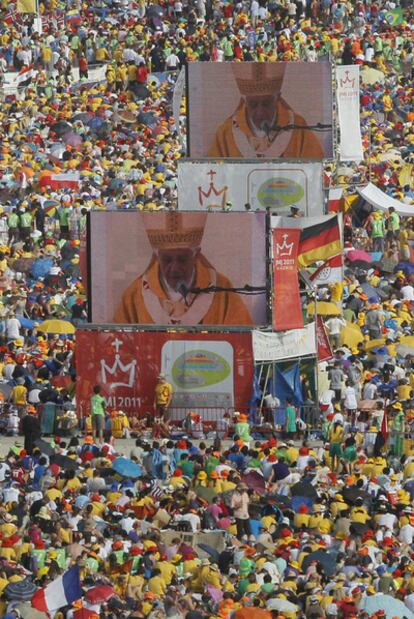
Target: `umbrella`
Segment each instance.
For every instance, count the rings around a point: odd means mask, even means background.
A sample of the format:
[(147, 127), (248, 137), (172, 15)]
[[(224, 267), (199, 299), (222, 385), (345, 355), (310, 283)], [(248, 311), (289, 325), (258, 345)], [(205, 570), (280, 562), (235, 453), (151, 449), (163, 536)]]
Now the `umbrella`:
[(372, 262), (372, 258), (371, 258), (370, 254), (362, 250), (351, 250), (346, 253), (346, 259), (351, 262), (355, 262), (355, 261), (359, 260), (370, 263)]
[(217, 492), (212, 488), (205, 487), (201, 486), (197, 486), (199, 487), (196, 487), (195, 491), (198, 497), (209, 503), (211, 503), (213, 498), (217, 495)]
[(67, 321), (52, 319), (44, 321), (40, 326), (39, 329), (42, 333), (55, 334), (74, 334), (76, 330), (74, 325)]
[(83, 141), (80, 135), (72, 131), (65, 133), (62, 138), (63, 142), (67, 145), (74, 147), (78, 146), (83, 143), (81, 142)]
[(78, 609), (80, 610), (75, 611), (73, 615), (73, 619), (91, 619), (98, 618), (99, 614), (89, 609), (85, 608)]
[(283, 612), (295, 613), (299, 608), (294, 604), (285, 599), (277, 598), (272, 598), (267, 600), (266, 607), (271, 610), (277, 610)]
[(267, 610), (262, 609), (255, 607), (245, 607), (238, 610), (234, 613), (233, 619), (271, 619), (272, 617), (271, 612)]
[(377, 300), (373, 302), (375, 302), (382, 298), (386, 298), (388, 296), (385, 291), (381, 290), (383, 289), (373, 287), (372, 285), (367, 282), (362, 282), (361, 287), (364, 293), (370, 298), (374, 297)]
[(74, 115), (72, 119), (73, 121), (77, 121), (78, 120), (82, 122), (86, 122), (91, 118), (91, 114), (87, 112), (82, 112)]
[(219, 589), (211, 585), (207, 585), (206, 589), (208, 593), (214, 602), (217, 604), (223, 599), (223, 592)]
[(140, 112), (138, 116), (138, 121), (143, 124), (151, 128), (154, 128), (157, 124), (157, 120), (153, 113), (151, 112)]
[(20, 581), (11, 583), (10, 583), (5, 587), (4, 592), (5, 595), (8, 600), (25, 601), (31, 600), (33, 596), (37, 589), (37, 587), (28, 577)]
[(383, 258), (379, 261), (376, 261), (371, 263), (371, 268), (375, 268), (384, 273), (393, 273), (395, 265), (395, 262), (391, 260), (388, 258)]
[(39, 439), (35, 441), (35, 446), (38, 447), (41, 452), (42, 453), (48, 456), (51, 456), (55, 454), (55, 450), (54, 449), (50, 443), (44, 440), (40, 439)]
[(214, 563), (217, 563), (219, 559), (220, 554), (218, 550), (211, 546), (207, 544), (203, 543), (200, 543), (196, 545), (209, 556)]
[(138, 478), (142, 476), (142, 468), (131, 460), (127, 458), (123, 457), (118, 457), (112, 464), (112, 468), (115, 472), (124, 477), (131, 478)]
[(385, 343), (385, 338), (377, 338), (366, 342), (365, 346), (365, 350), (368, 351), (372, 350), (372, 349), (380, 347), (384, 345)]
[(350, 526), (350, 531), (352, 535), (362, 536), (363, 535), (370, 529), (369, 525), (362, 523), (356, 522), (352, 522)]
[(96, 129), (100, 127), (104, 124), (105, 121), (101, 118), (97, 116), (94, 116), (87, 121), (87, 125), (92, 129)]
[(16, 271), (26, 273), (30, 271), (33, 263), (34, 262), (33, 258), (18, 258), (13, 264), (13, 270)]
[(406, 605), (401, 601), (392, 596), (384, 594), (377, 594), (372, 596), (368, 596), (362, 600), (360, 610), (365, 610), (370, 616), (380, 610), (384, 610), (388, 619), (392, 619), (392, 617), (405, 617), (408, 619), (414, 619), (414, 613), (410, 611)]
[(318, 495), (314, 487), (310, 483), (301, 481), (295, 484), (291, 487), (291, 495), (294, 496), (309, 497), (307, 498), (317, 499)]
[(20, 602), (13, 608), (19, 611), (22, 619), (47, 619), (48, 617), (47, 613), (42, 612), (36, 609), (26, 602)]
[(368, 270), (372, 267), (372, 263), (369, 262), (364, 260), (355, 260), (349, 265), (351, 269), (359, 269), (363, 271), (367, 271)]
[(302, 565), (302, 569), (305, 573), (310, 564), (312, 561), (316, 561), (323, 567), (325, 574), (329, 577), (335, 573), (336, 569), (336, 558), (337, 552), (332, 552), (324, 550), (318, 550), (311, 553), (304, 558)]
[(109, 585), (99, 585), (90, 589), (86, 592), (85, 597), (88, 603), (93, 604), (98, 604), (103, 603), (110, 599), (115, 593), (113, 587)]
[(136, 98), (142, 100), (140, 99), (145, 99), (151, 95), (150, 91), (148, 89), (144, 84), (136, 83), (135, 88), (134, 86), (133, 92)]
[(67, 456), (66, 456), (59, 454), (54, 454), (50, 456), (50, 462), (59, 466), (64, 469), (72, 470), (76, 470), (78, 467), (78, 463), (73, 459)]
[(364, 68), (361, 72), (361, 82), (365, 85), (370, 85), (378, 83), (383, 83), (385, 80), (385, 76), (383, 72), (379, 70), (372, 68)]
[(72, 125), (64, 121), (59, 121), (50, 127), (51, 131), (52, 131), (59, 137), (63, 136), (67, 132), (72, 130)]
[(309, 510), (309, 512), (312, 512), (314, 502), (314, 498), (313, 497), (309, 497), (298, 495), (296, 495), (292, 497), (291, 502), (291, 509), (296, 512), (298, 512), (299, 508), (303, 505), (307, 506)]
[(345, 501), (351, 504), (355, 504), (358, 499), (362, 499), (365, 501), (370, 499), (371, 497), (367, 492), (363, 491), (358, 488), (354, 487), (348, 487), (343, 490), (342, 494)]
[(146, 13), (148, 18), (161, 17), (163, 17), (164, 13), (164, 11), (162, 7), (158, 5), (150, 5), (147, 9)]
[(413, 355), (414, 353), (414, 336), (404, 336), (406, 337), (402, 337), (396, 349), (399, 355), (403, 356), (403, 357), (407, 355)]
[[(316, 305), (316, 310), (318, 315), (329, 315), (336, 316), (341, 315), (341, 311), (338, 308), (334, 302), (319, 301)], [(307, 308), (308, 314), (313, 315), (314, 313), (314, 303), (310, 303)]]
[(37, 279), (41, 277), (45, 277), (49, 273), (50, 269), (53, 265), (53, 259), (49, 258), (39, 258), (34, 261), (32, 265), (31, 272), (34, 279)]
[(265, 484), (265, 480), (263, 476), (255, 470), (251, 470), (250, 472), (245, 475), (242, 480), (250, 489), (254, 490), (258, 495), (264, 495), (266, 491)]
[(136, 115), (131, 112), (127, 111), (126, 111), (119, 113), (119, 118), (124, 122), (129, 124), (133, 124), (137, 122), (137, 118)]
[(364, 339), (359, 326), (353, 323), (347, 321), (346, 327), (343, 328), (341, 334), (341, 345), (346, 345), (352, 348), (356, 347)]

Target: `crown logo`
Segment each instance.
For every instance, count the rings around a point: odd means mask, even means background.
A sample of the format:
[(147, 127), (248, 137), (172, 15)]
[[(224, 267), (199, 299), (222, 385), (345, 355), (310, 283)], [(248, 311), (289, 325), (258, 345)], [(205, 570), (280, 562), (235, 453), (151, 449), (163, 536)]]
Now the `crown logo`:
[[(107, 365), (105, 360), (100, 360), (101, 370), (101, 380), (103, 384), (110, 384), (112, 390), (122, 386), (131, 388), (134, 384), (137, 361), (133, 360), (129, 363), (124, 364), (121, 360), (119, 350), (123, 342), (116, 338), (112, 345), (115, 349), (115, 358), (112, 366)], [(117, 376), (118, 370), (125, 374), (124, 381), (118, 380), (118, 382), (112, 382)]]
[(277, 243), (276, 246), (276, 254), (279, 258), (280, 257), (284, 256), (291, 257), (293, 249), (294, 244), (293, 242), (289, 244), (288, 245), (287, 240), (289, 235), (288, 234), (284, 234), (282, 235), (283, 243), (281, 244)]
[[(199, 185), (198, 190), (198, 198), (200, 206), (203, 207), (204, 198), (209, 202), (204, 206), (208, 209), (216, 208), (220, 208), (224, 210), (226, 204), (228, 187), (224, 185), (221, 189), (217, 189), (214, 184), (214, 175), (216, 175), (216, 171), (210, 170), (207, 174), (210, 178), (209, 187), (207, 191), (204, 191)], [(209, 199), (212, 198), (212, 201)]]
[(355, 86), (355, 78), (350, 78), (349, 74), (349, 70), (346, 70), (345, 73), (345, 77), (343, 80), (341, 77), (340, 82), (341, 87), (352, 88), (356, 87)]

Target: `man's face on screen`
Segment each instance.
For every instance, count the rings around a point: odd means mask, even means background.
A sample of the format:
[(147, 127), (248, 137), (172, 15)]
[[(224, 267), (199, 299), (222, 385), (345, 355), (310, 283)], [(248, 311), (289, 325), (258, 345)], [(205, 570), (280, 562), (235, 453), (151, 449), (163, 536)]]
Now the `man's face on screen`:
[(195, 263), (198, 250), (181, 248), (175, 249), (166, 249), (158, 251), (158, 257), (162, 276), (170, 288), (177, 291), (181, 284), (185, 283), (188, 287), (192, 282), (195, 267)]
[(247, 118), (250, 123), (252, 123), (254, 128), (262, 130), (266, 130), (266, 127), (269, 128), (273, 125), (275, 117), (275, 112), (278, 96), (276, 95), (264, 95), (262, 96), (258, 96), (246, 97), (246, 102)]

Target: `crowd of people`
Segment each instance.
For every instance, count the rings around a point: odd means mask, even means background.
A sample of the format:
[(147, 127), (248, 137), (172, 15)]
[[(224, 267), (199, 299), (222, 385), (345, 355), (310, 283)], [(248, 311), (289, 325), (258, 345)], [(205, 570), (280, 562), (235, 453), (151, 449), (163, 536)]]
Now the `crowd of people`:
[[(30, 603), (36, 589), (46, 587), (73, 566), (79, 567), (83, 598), (48, 609), (58, 619), (90, 619), (115, 617), (193, 619), (288, 619), (414, 617), (414, 466), (413, 435), (414, 407), (413, 268), (410, 262), (414, 231), (412, 218), (376, 211), (355, 195), (355, 185), (370, 181), (406, 206), (414, 204), (413, 166), (414, 134), (414, 11), (411, 0), (243, 0), (239, 2), (171, 0), (167, 2), (39, 0), (39, 15), (18, 13), (19, 3), (4, 1), (0, 4), (0, 235), (1, 431), (12, 436), (24, 432), (24, 447), (17, 441), (0, 463), (0, 613), (8, 619), (41, 619)], [(346, 252), (345, 281), (318, 289), (319, 300), (329, 303), (326, 324), (335, 358), (319, 368), (320, 441), (298, 439), (300, 412), (290, 403), (280, 431), (263, 439), (243, 414), (224, 424), (227, 441), (221, 446), (202, 441), (203, 427), (198, 415), (189, 416), (185, 439), (171, 441), (169, 425), (160, 422), (158, 437), (138, 438), (127, 459), (119, 463), (123, 438), (133, 430), (124, 418), (105, 426), (101, 419), (76, 438), (74, 330), (88, 319), (81, 273), (80, 241), (89, 209), (170, 209), (176, 206), (177, 159), (185, 155), (185, 103), (174, 119), (173, 93), (179, 70), (191, 61), (322, 61), (361, 65), (361, 122), (365, 160), (357, 165), (325, 164), (325, 182), (345, 189), (344, 235)], [(98, 387), (95, 412), (105, 413)]]

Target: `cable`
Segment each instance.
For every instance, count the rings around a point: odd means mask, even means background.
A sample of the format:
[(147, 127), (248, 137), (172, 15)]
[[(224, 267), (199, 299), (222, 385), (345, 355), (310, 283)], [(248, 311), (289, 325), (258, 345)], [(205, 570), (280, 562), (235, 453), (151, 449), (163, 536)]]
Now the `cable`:
[(247, 284), (242, 287), (227, 287), (211, 286), (202, 288), (200, 287), (194, 287), (186, 288), (186, 294), (190, 293), (197, 294), (204, 293), (227, 292), (232, 292), (240, 294), (253, 295), (264, 294), (268, 291), (266, 286), (252, 286)]
[(262, 129), (269, 134), (271, 130), (277, 132), (284, 131), (289, 131), (295, 129), (305, 130), (320, 131), (327, 131), (332, 130), (333, 124), (328, 124), (318, 123), (314, 125), (302, 125), (290, 124), (282, 126), (278, 125), (269, 126), (264, 124)]

